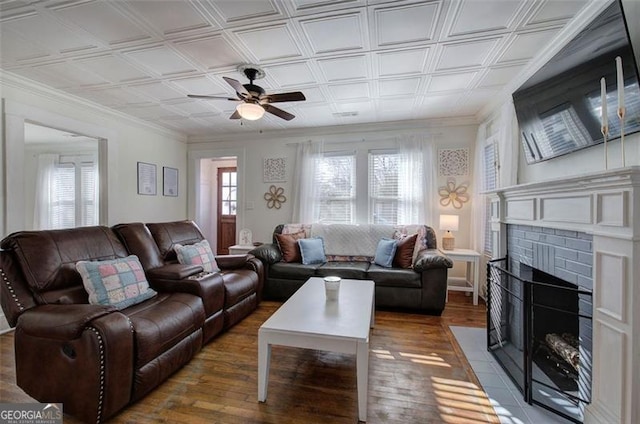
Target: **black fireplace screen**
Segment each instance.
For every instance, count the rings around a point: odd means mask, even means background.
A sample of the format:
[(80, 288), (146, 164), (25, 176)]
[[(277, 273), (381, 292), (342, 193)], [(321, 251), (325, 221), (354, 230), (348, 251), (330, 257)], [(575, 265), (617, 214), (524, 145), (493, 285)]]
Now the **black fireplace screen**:
[(487, 268), (488, 305), (487, 312), (487, 345), (489, 350), (522, 393), (526, 403), (540, 405), (573, 422), (582, 423), (584, 414), (584, 407), (591, 400), (591, 351), (592, 292), (521, 263), (518, 276), (509, 271), (507, 258), (490, 261)]

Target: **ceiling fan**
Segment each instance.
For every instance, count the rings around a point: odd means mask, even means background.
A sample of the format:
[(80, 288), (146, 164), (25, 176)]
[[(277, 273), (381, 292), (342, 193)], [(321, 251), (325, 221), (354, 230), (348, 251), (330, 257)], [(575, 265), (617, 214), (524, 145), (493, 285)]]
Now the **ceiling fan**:
[(236, 92), (237, 98), (203, 95), (199, 95), (189, 94), (188, 97), (196, 99), (221, 99), (242, 102), (236, 107), (236, 111), (230, 116), (230, 119), (239, 119), (244, 118), (250, 120), (255, 120), (259, 119), (263, 116), (265, 111), (277, 116), (288, 121), (294, 119), (294, 115), (272, 105), (272, 103), (297, 101), (302, 101), (307, 100), (301, 91), (275, 94), (267, 94), (263, 88), (257, 85), (253, 84), (253, 81), (265, 77), (264, 71), (255, 65), (242, 65), (237, 69), (244, 74), (251, 81), (247, 84), (242, 84), (237, 80), (227, 77), (222, 77)]

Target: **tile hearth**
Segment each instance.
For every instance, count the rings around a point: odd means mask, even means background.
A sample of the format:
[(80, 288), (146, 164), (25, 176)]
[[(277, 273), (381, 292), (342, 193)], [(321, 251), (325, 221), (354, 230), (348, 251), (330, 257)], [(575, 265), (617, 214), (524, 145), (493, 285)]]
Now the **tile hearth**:
[(526, 404), (522, 395), (503, 370), (486, 348), (486, 329), (451, 326), (450, 328), (484, 390), (487, 394), (501, 423), (506, 424), (565, 424), (570, 422), (540, 407)]

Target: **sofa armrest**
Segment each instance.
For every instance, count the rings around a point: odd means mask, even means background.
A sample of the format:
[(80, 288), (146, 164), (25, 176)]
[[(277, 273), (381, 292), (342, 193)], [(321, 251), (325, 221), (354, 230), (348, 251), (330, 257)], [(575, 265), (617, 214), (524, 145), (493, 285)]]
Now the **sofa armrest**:
[[(155, 272), (158, 268), (148, 272), (149, 283), (152, 288), (160, 292), (175, 292), (188, 293), (197, 296), (202, 300), (207, 318), (218, 312), (222, 309), (224, 302), (224, 288), (222, 275), (218, 273), (202, 272), (202, 267), (196, 266), (200, 271), (180, 278), (185, 273), (159, 272)], [(161, 268), (172, 267), (175, 265), (169, 265)]]
[(227, 255), (215, 256), (216, 263), (221, 270), (225, 270), (242, 269), (246, 267), (246, 263), (250, 256), (246, 254), (236, 254), (234, 255)]
[(202, 266), (198, 265), (176, 264), (170, 264), (151, 269), (146, 272), (148, 278), (151, 279), (174, 280), (181, 280), (200, 273), (203, 272)]
[(21, 315), (17, 323), (15, 337), (16, 379), (18, 386), (35, 399), (41, 402), (63, 403), (65, 411), (85, 422), (102, 422), (130, 403), (132, 383), (134, 376), (134, 335), (129, 318), (113, 308), (95, 305), (44, 305), (33, 308)]
[(31, 336), (59, 340), (71, 340), (77, 338), (84, 329), (93, 320), (117, 311), (114, 306), (108, 306), (85, 304), (59, 305), (48, 304), (36, 307), (24, 313), (18, 320), (18, 324), (23, 332)]
[(253, 255), (259, 259), (264, 263), (270, 265), (274, 264), (282, 260), (282, 255), (280, 250), (276, 243), (269, 243), (267, 244), (263, 244), (252, 250), (248, 253)]
[(436, 249), (424, 249), (418, 253), (413, 265), (414, 270), (418, 272), (422, 272), (429, 269), (440, 268), (452, 268), (453, 264), (452, 260), (446, 256)]

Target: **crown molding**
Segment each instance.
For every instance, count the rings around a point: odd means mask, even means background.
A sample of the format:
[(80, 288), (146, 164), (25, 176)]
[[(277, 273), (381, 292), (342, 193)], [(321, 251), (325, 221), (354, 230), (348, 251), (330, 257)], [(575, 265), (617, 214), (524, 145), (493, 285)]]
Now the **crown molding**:
[(283, 130), (264, 131), (251, 131), (239, 133), (235, 132), (216, 135), (200, 136), (192, 136), (188, 138), (188, 144), (193, 145), (200, 143), (246, 141), (249, 134), (259, 139), (272, 139), (289, 140), (294, 139), (307, 140), (311, 138), (325, 138), (335, 136), (355, 136), (359, 139), (373, 137), (377, 138), (388, 133), (396, 135), (400, 132), (405, 134), (410, 133), (426, 132), (436, 135), (433, 130), (445, 127), (468, 126), (477, 126), (478, 122), (475, 116), (464, 116), (466, 117), (445, 118), (393, 121), (377, 123), (324, 126), (312, 128), (299, 128)]
[(68, 105), (72, 107), (84, 107), (89, 109), (93, 112), (99, 114), (107, 115), (113, 118), (126, 121), (130, 124), (150, 130), (164, 136), (174, 138), (183, 143), (187, 143), (187, 137), (185, 134), (156, 125), (150, 122), (142, 120), (96, 103), (50, 87), (6, 71), (0, 69), (0, 95), (2, 86), (7, 86), (26, 91), (35, 95), (44, 97), (50, 100)]
[(589, 0), (589, 4), (582, 8), (564, 27), (525, 67), (521, 72), (506, 85), (502, 89), (495, 98), (481, 109), (476, 116), (478, 122), (484, 122), (490, 119), (499, 111), (500, 106), (506, 102), (511, 100), (512, 93), (524, 83), (537, 71), (543, 66), (556, 54), (563, 48), (598, 15), (606, 9), (612, 2), (618, 0)]

